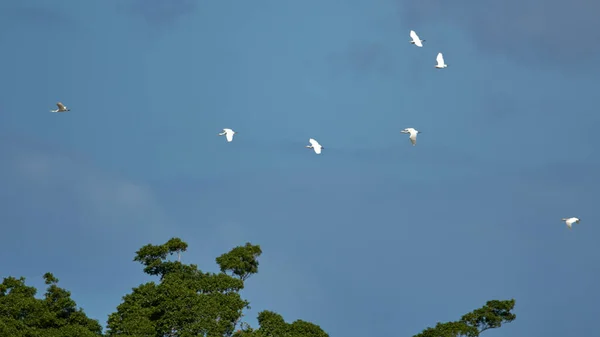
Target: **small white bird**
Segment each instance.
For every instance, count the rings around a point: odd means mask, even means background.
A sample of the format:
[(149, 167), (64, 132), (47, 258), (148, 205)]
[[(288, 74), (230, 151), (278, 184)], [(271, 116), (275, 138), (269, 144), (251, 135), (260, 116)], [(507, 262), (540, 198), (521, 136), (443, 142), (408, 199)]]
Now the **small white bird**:
[(416, 144), (417, 133), (421, 133), (421, 132), (413, 128), (407, 128), (403, 130), (402, 129), (401, 133), (410, 134), (409, 138), (413, 146), (417, 145)]
[(60, 102), (59, 102), (55, 105), (57, 105), (58, 109), (54, 110), (50, 110), (50, 112), (63, 112), (70, 111), (70, 109), (69, 109)]
[(438, 53), (437, 58), (436, 56), (437, 65), (435, 65), (435, 68), (441, 69), (444, 68), (445, 68), (449, 65), (445, 64), (445, 63), (442, 52)]
[(228, 128), (224, 128), (222, 132), (217, 135), (222, 136), (224, 136), (225, 134), (227, 142), (231, 142), (233, 140), (234, 134), (235, 134), (239, 133), (234, 131), (233, 130)]
[(310, 145), (307, 145), (306, 148), (310, 148), (313, 149), (316, 154), (321, 154), (323, 147), (314, 139), (310, 138), (309, 141)]
[(415, 45), (419, 47), (423, 47), (422, 41), (423, 42), (425, 42), (425, 40), (421, 40), (413, 29), (412, 31), (411, 29), (410, 34), (411, 39), (410, 43)]
[(570, 218), (563, 218), (562, 221), (564, 221), (569, 228), (569, 229), (573, 229), (572, 228), (573, 223), (579, 223), (580, 221), (580, 219), (576, 217), (572, 217)]

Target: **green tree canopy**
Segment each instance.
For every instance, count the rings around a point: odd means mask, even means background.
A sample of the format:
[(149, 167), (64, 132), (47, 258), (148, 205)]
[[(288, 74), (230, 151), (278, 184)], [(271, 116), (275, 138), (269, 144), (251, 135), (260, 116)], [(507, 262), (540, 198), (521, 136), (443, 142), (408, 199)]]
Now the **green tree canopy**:
[(510, 312), (514, 309), (515, 303), (515, 299), (501, 301), (497, 300), (488, 301), (483, 307), (462, 316), (460, 320), (452, 322), (440, 323), (438, 322), (435, 327), (426, 329), (422, 332), (412, 337), (457, 337), (461, 336), (468, 337), (478, 337), (484, 330), (499, 328), (502, 324), (511, 322), (516, 319), (516, 315)]
[[(109, 316), (106, 336), (151, 337), (329, 337), (318, 325), (300, 319), (288, 324), (280, 314), (266, 310), (258, 313), (258, 328), (254, 329), (246, 322), (241, 321), (244, 310), (249, 308), (249, 302), (241, 297), (240, 293), (247, 279), (258, 272), (259, 258), (262, 253), (260, 246), (249, 243), (236, 247), (215, 259), (221, 271), (217, 273), (202, 272), (195, 264), (181, 264), (181, 253), (187, 250), (188, 245), (179, 238), (173, 238), (161, 245), (145, 245), (137, 251), (134, 260), (144, 265), (144, 272), (159, 278), (158, 282), (149, 282), (132, 289), (131, 293), (124, 296), (116, 311)], [(47, 288), (43, 298), (35, 298), (37, 290), (25, 284), (25, 278), (6, 277), (0, 285), (0, 336), (21, 337), (81, 337), (102, 336), (102, 329), (98, 321), (88, 318), (82, 310), (77, 308), (68, 291), (58, 287), (58, 279), (49, 273), (43, 275)], [(512, 300), (489, 300), (484, 306), (464, 315), (457, 321), (439, 323), (412, 337), (479, 337), (483, 331), (497, 328), (516, 319), (516, 315), (512, 313), (516, 302)], [(174, 261), (168, 260), (169, 256), (175, 254), (179, 257)]]
[(87, 317), (82, 309), (77, 309), (76, 304), (70, 297), (70, 292), (57, 286), (59, 280), (50, 273), (46, 273), (43, 278), (48, 287), (43, 299), (35, 298), (37, 291), (34, 287), (25, 286), (25, 278), (6, 277), (0, 285), (0, 336), (23, 337), (41, 337), (102, 336), (102, 328), (98, 321)]
[(282, 316), (272, 311), (261, 311), (258, 315), (259, 328), (255, 330), (247, 326), (235, 333), (233, 337), (328, 337), (328, 334), (323, 331), (319, 326), (312, 323), (301, 320), (297, 320), (290, 324), (285, 322)]
[[(245, 327), (238, 333), (255, 334), (264, 331), (262, 327), (253, 332), (246, 323), (241, 322), (244, 309), (249, 308), (249, 302), (241, 297), (240, 292), (244, 287), (244, 282), (252, 275), (258, 272), (258, 258), (262, 253), (260, 246), (249, 243), (235, 248), (215, 259), (221, 270), (220, 274), (202, 272), (196, 265), (167, 260), (168, 255), (183, 252), (187, 249), (187, 244), (176, 237), (161, 245), (146, 245), (137, 252), (134, 260), (142, 263), (147, 274), (160, 276), (159, 283), (150, 282), (133, 289), (132, 293), (123, 297), (123, 302), (117, 307), (117, 311), (109, 316), (107, 336), (150, 336), (155, 337), (174, 336), (183, 337), (202, 336), (213, 337), (232, 336), (237, 326)], [(270, 315), (281, 318), (288, 337), (323, 337), (327, 336), (319, 327), (311, 323), (299, 321), (287, 325), (280, 316), (265, 310), (259, 314), (259, 322), (268, 325), (273, 320)]]
[(258, 258), (262, 253), (260, 246), (248, 243), (244, 246), (239, 246), (231, 250), (231, 251), (216, 258), (216, 262), (220, 267), (221, 272), (230, 272), (235, 276), (239, 277), (243, 281), (253, 274), (257, 273), (259, 264)]
[(167, 261), (167, 257), (176, 253), (178, 256), (178, 262), (180, 262), (180, 253), (187, 251), (187, 244), (178, 238), (172, 238), (164, 244), (156, 246), (150, 244), (146, 245), (136, 252), (135, 261), (142, 263), (145, 267), (144, 272), (150, 275), (157, 275), (161, 277), (170, 272), (172, 268), (180, 268), (182, 264), (173, 262)]

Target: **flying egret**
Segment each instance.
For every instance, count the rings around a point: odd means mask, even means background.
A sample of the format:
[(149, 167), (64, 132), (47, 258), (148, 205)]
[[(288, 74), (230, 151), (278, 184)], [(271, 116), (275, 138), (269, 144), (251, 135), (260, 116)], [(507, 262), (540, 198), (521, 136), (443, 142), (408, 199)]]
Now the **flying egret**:
[(410, 33), (411, 40), (410, 43), (415, 45), (419, 47), (423, 47), (422, 41), (423, 42), (425, 42), (425, 40), (421, 40), (414, 30), (411, 30)]
[(226, 137), (227, 142), (231, 142), (233, 139), (234, 134), (235, 134), (239, 133), (234, 131), (233, 130), (228, 128), (224, 128), (222, 132), (217, 135), (221, 136), (225, 135)]
[(55, 105), (57, 105), (58, 109), (54, 110), (50, 110), (50, 112), (63, 112), (70, 111), (63, 103), (59, 102)]
[(402, 129), (401, 133), (410, 134), (409, 138), (413, 146), (417, 145), (416, 144), (417, 133), (421, 133), (421, 132), (413, 128), (407, 128), (403, 130)]
[(440, 52), (439, 52), (436, 58), (437, 64), (436, 66), (435, 64), (435, 68), (441, 69), (444, 68), (445, 68), (449, 65), (445, 64), (445, 62), (443, 56), (444, 55)]
[(314, 139), (310, 138), (309, 141), (310, 145), (307, 145), (306, 148), (312, 148), (316, 154), (321, 154), (322, 149), (325, 149)]
[(572, 228), (573, 223), (579, 223), (580, 221), (580, 219), (576, 217), (572, 217), (570, 218), (563, 218), (562, 221), (564, 221), (569, 228), (569, 229), (573, 229)]

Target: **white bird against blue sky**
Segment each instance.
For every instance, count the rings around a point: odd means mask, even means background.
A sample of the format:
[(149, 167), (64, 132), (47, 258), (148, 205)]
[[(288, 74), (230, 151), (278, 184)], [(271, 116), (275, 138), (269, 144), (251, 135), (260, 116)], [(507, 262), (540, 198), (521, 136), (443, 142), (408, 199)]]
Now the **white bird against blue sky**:
[(445, 63), (443, 55), (441, 52), (439, 52), (436, 58), (437, 64), (434, 66), (439, 69), (445, 68), (449, 65), (445, 64)]
[(425, 42), (425, 40), (421, 40), (414, 30), (411, 30), (410, 33), (411, 40), (410, 43), (415, 45), (419, 47), (423, 47), (422, 41), (423, 42)]
[(307, 145), (306, 148), (310, 148), (313, 149), (316, 154), (321, 154), (323, 148), (315, 139), (311, 138), (309, 140), (310, 145)]
[(222, 136), (226, 136), (226, 138), (227, 142), (231, 142), (233, 140), (234, 134), (237, 134), (238, 132), (231, 130), (233, 129), (228, 128), (224, 128), (222, 132), (217, 135)]
[[(592, 15), (600, 2), (577, 0), (570, 6), (553, 6), (541, 0), (529, 0), (542, 22), (562, 20), (564, 25), (532, 27), (520, 1), (506, 0), (506, 11), (486, 11), (463, 0), (455, 2), (463, 16), (431, 7), (444, 1), (386, 2), (355, 1), (319, 3), (319, 12), (338, 15), (315, 16), (314, 9), (300, 1), (271, 1), (258, 12), (254, 2), (202, 1), (157, 1), (131, 0), (116, 9), (113, 1), (86, 1), (70, 7), (66, 0), (53, 7), (42, 1), (0, 1), (0, 16), (11, 34), (0, 34), (3, 44), (12, 46), (0, 63), (3, 77), (16, 80), (0, 82), (4, 96), (0, 104), (0, 196), (0, 222), (20, 225), (2, 227), (0, 254), (0, 276), (54, 273), (89, 317), (103, 324), (130, 289), (148, 277), (126, 259), (146, 243), (159, 244), (176, 235), (191, 245), (186, 263), (197, 263), (200, 269), (219, 270), (213, 258), (247, 241), (264, 246), (264, 270), (281, 270), (268, 281), (250, 284), (251, 299), (265, 302), (290, 322), (301, 317), (321, 326), (330, 336), (367, 335), (375, 329), (365, 322), (378, 321), (377, 334), (411, 336), (443, 317), (456, 317), (506, 293), (517, 300), (517, 320), (491, 335), (562, 337), (596, 330), (594, 322), (600, 290), (592, 280), (600, 278), (600, 253), (595, 240), (600, 231), (593, 219), (599, 187), (600, 156), (591, 155), (599, 138), (588, 128), (566, 141), (555, 141), (551, 131), (569, 125), (597, 125), (600, 117), (594, 110), (600, 44), (575, 44), (561, 48), (571, 26), (583, 41), (600, 36), (600, 22)], [(498, 240), (511, 244), (498, 266), (477, 271), (485, 285), (460, 272), (432, 292), (430, 281), (468, 251)], [(353, 307), (344, 306), (348, 294), (379, 286), (372, 274), (386, 267), (390, 281), (413, 273), (392, 296), (356, 296)], [(305, 135), (322, 137), (325, 129), (339, 144), (327, 143), (327, 156), (317, 159), (301, 148)], [(431, 130), (419, 150), (409, 150), (400, 127), (419, 126)], [(213, 137), (220, 126), (242, 128), (245, 136), (229, 147)], [(422, 216), (418, 226), (389, 226), (403, 209)], [(430, 70), (438, 51), (469, 66)], [(560, 216), (586, 217), (586, 225), (566, 237)], [(536, 214), (550, 214), (550, 229), (516, 223), (514, 218), (530, 218)], [(427, 50), (416, 50), (405, 44), (407, 27), (429, 42)], [(476, 138), (451, 137), (438, 144), (435, 137), (469, 125)], [(64, 98), (80, 115), (43, 111)], [(503, 130), (516, 123), (529, 126), (525, 137), (507, 137)], [(38, 52), (58, 41), (71, 47), (70, 54)], [(383, 126), (391, 127), (392, 145), (381, 135), (361, 139)], [(104, 272), (90, 279), (88, 269), (108, 265), (118, 278)], [(397, 259), (420, 249), (429, 238), (428, 252), (410, 259)], [(380, 320), (381, 313), (397, 310), (406, 319)], [(244, 312), (253, 326), (263, 304)], [(471, 254), (472, 264), (490, 263), (488, 254)], [(458, 308), (445, 305), (454, 294), (467, 304)], [(575, 279), (583, 281), (566, 292), (554, 291)], [(44, 292), (42, 276), (25, 281)], [(551, 310), (539, 310), (550, 294), (555, 305)], [(294, 237), (292, 246), (311, 249), (286, 249), (284, 237)], [(112, 112), (96, 102), (110, 96)], [(411, 308), (398, 308), (398, 298), (415, 303)], [(503, 34), (497, 34), (505, 22), (513, 22)], [(308, 199), (313, 206), (310, 212), (301, 212)], [(367, 245), (370, 249), (347, 249), (348, 245)], [(355, 268), (352, 278), (339, 270)], [(74, 255), (69, 241), (82, 248)], [(282, 283), (295, 291), (272, 287)], [(316, 309), (314, 296), (323, 303)], [(565, 259), (578, 262), (560, 265)]]
[(572, 229), (572, 225), (575, 223), (579, 224), (580, 220), (580, 219), (576, 217), (572, 217), (570, 218), (563, 218), (562, 221), (564, 221), (569, 228), (570, 229)]
[(403, 130), (402, 129), (401, 133), (410, 134), (409, 138), (413, 146), (417, 145), (416, 144), (417, 134), (421, 132), (413, 128), (407, 128)]
[(55, 105), (57, 105), (58, 109), (54, 110), (50, 110), (50, 112), (63, 112), (70, 111), (63, 103), (59, 102)]

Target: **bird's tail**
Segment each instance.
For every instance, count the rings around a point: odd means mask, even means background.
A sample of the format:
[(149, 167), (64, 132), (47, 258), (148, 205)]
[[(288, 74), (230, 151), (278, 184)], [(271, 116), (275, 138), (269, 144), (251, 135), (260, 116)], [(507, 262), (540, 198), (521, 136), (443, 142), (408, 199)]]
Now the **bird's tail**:
[(567, 218), (563, 218), (562, 221), (567, 221), (568, 219)]

